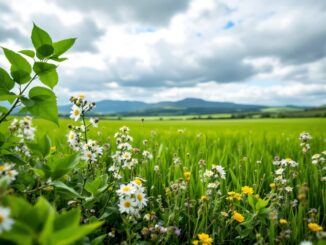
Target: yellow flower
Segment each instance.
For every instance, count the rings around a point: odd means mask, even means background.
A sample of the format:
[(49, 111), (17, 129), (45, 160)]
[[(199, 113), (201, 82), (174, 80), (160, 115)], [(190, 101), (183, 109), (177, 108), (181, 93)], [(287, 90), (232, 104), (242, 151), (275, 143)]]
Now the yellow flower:
[(239, 193), (237, 193), (233, 191), (232, 192), (228, 192), (228, 194), (229, 196), (225, 199), (230, 201), (237, 200), (241, 200), (242, 198), (241, 199), (241, 194)]
[(260, 199), (260, 195), (258, 194), (255, 195), (256, 200), (259, 200)]
[(241, 188), (243, 194), (250, 195), (252, 195), (254, 193), (253, 188), (252, 188), (248, 186), (245, 186)]
[(55, 151), (56, 151), (56, 146), (52, 146), (50, 149), (52, 152)]
[(165, 190), (166, 195), (170, 195), (171, 193), (171, 191), (169, 187), (166, 187)]
[(201, 195), (201, 201), (203, 202), (207, 202), (209, 199), (207, 195), (203, 195), (202, 197)]
[(209, 235), (205, 233), (200, 233), (202, 234), (198, 234), (198, 237), (202, 245), (211, 245), (213, 241), (213, 240)]
[(199, 241), (197, 240), (195, 240), (191, 243), (194, 245), (198, 245), (199, 243)]
[(270, 187), (271, 189), (275, 189), (276, 188), (276, 184), (274, 183), (270, 183)]
[(311, 231), (316, 232), (323, 231), (323, 227), (322, 227), (316, 223), (310, 223), (309, 222), (308, 227)]
[(233, 215), (233, 219), (240, 223), (242, 223), (245, 219), (243, 215), (235, 211)]
[(185, 173), (184, 171), (184, 176), (187, 182), (188, 181), (189, 182), (190, 181), (191, 173), (190, 171), (186, 171)]
[(279, 222), (279, 224), (284, 225), (288, 223), (286, 219), (280, 219)]
[(143, 183), (142, 182), (141, 179), (137, 178), (134, 180), (134, 183), (139, 186)]

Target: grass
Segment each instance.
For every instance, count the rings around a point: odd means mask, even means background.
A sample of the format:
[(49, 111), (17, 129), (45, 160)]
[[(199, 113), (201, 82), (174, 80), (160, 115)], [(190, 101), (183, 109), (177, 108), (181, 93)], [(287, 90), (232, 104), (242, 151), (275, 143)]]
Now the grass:
[[(311, 165), (311, 158), (312, 154), (321, 152), (326, 149), (326, 119), (250, 119), (252, 120), (191, 121), (187, 120), (163, 121), (141, 120), (112, 121), (106, 120), (100, 121), (98, 130), (90, 130), (89, 137), (97, 140), (101, 144), (110, 143), (111, 147), (107, 155), (114, 154), (116, 146), (112, 135), (124, 124), (130, 128), (130, 135), (134, 137), (133, 146), (144, 150), (143, 142), (146, 138), (149, 142), (147, 149), (154, 154), (153, 160), (138, 166), (133, 173), (126, 173), (123, 179), (126, 184), (132, 177), (137, 176), (146, 180), (147, 193), (151, 198), (150, 205), (146, 208), (147, 212), (154, 210), (165, 225), (174, 225), (182, 229), (181, 239), (171, 238), (165, 244), (177, 244), (181, 241), (186, 243), (196, 238), (196, 234), (203, 232), (210, 234), (216, 243), (226, 243), (230, 244), (253, 243), (257, 238), (258, 233), (262, 235), (264, 242), (275, 243), (277, 239), (284, 244), (298, 244), (301, 240), (315, 239), (315, 235), (307, 229), (306, 219), (311, 208), (318, 209), (317, 222), (325, 227), (326, 222), (325, 218), (326, 206), (325, 182), (321, 182), (316, 167)], [(288, 222), (286, 228), (291, 230), (293, 235), (288, 239), (282, 238), (286, 229), (275, 221), (268, 220), (259, 210), (252, 209), (247, 198), (240, 202), (231, 204), (224, 199), (229, 191), (241, 192), (241, 186), (249, 186), (253, 188), (255, 194), (259, 194), (263, 199), (268, 197), (273, 192), (269, 184), (273, 182), (275, 167), (272, 163), (276, 155), (282, 159), (290, 157), (299, 163), (297, 178), (290, 183), (294, 191), (284, 198), (286, 205), (278, 210), (278, 218), (285, 218)], [(220, 181), (219, 192), (210, 197), (209, 202), (204, 205), (198, 201), (206, 193), (207, 187), (200, 177), (200, 167), (198, 163), (201, 159), (206, 161), (208, 170), (213, 164), (223, 165), (226, 172), (226, 179)], [(67, 127), (71, 120), (61, 119), (59, 129), (54, 124), (41, 120), (34, 120), (39, 134), (47, 133), (52, 140), (52, 144), (56, 146), (58, 154), (71, 152), (66, 142)], [(171, 188), (171, 183), (183, 178), (184, 171), (191, 171), (191, 177), (187, 191), (176, 194), (169, 195), (165, 193), (166, 188)], [(299, 134), (303, 131), (308, 131), (313, 137), (311, 143), (311, 152), (303, 154), (300, 147)], [(231, 220), (232, 210), (237, 210), (245, 215), (246, 221), (241, 225)], [(300, 199), (297, 207), (291, 208), (290, 201), (297, 199), (305, 185), (309, 186), (305, 198)], [(176, 167), (173, 163), (173, 158), (180, 157), (181, 164)], [(163, 208), (158, 208), (159, 196), (163, 197)], [(185, 202), (193, 202), (191, 209), (184, 208)], [(120, 226), (114, 222), (106, 224), (108, 228)], [(229, 218), (224, 218), (220, 215), (222, 211), (228, 213)], [(153, 168), (159, 164), (160, 172), (156, 173)], [(140, 233), (140, 228), (135, 226), (133, 231)], [(106, 168), (101, 168), (96, 170), (98, 174)], [(121, 232), (119, 239), (123, 239), (123, 226)]]

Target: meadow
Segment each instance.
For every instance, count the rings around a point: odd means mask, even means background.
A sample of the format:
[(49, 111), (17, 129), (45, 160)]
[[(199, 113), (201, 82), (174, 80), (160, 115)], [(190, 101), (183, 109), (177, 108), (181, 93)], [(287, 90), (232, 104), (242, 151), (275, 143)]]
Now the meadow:
[[(318, 167), (312, 164), (311, 155), (324, 151), (326, 143), (326, 119), (270, 119), (199, 121), (150, 121), (144, 120), (110, 121), (106, 120), (100, 121), (98, 127), (89, 130), (88, 137), (97, 141), (97, 145), (106, 145), (101, 161), (96, 162), (95, 176), (110, 175), (96, 188), (101, 189), (95, 193), (96, 200), (90, 201), (94, 214), (84, 214), (87, 218), (92, 217), (105, 222), (100, 233), (108, 234), (103, 241), (110, 244), (126, 241), (131, 244), (148, 244), (144, 241), (155, 244), (187, 244), (197, 240), (201, 244), (240, 244), (247, 243), (266, 244), (297, 244), (304, 240), (317, 241), (316, 235), (322, 235), (309, 229), (308, 224), (313, 222), (325, 227), (325, 215), (326, 205), (325, 180), (322, 181)], [(139, 163), (130, 170), (124, 168), (121, 179), (115, 181), (107, 170), (113, 162), (110, 158), (118, 148), (114, 134), (123, 126), (127, 126), (130, 130), (129, 135), (133, 137), (132, 146), (140, 152), (147, 151), (152, 154), (152, 158), (144, 159), (136, 153)], [(148, 200), (147, 206), (142, 208), (139, 217), (126, 221), (123, 213), (119, 214), (117, 200), (114, 196), (119, 183), (126, 183), (135, 178), (141, 178)], [(73, 153), (67, 142), (68, 126), (78, 124), (68, 119), (60, 119), (60, 128), (50, 122), (38, 119), (33, 122), (39, 136), (45, 133), (50, 136), (53, 155), (60, 156)], [(275, 171), (280, 167), (273, 165), (276, 156), (280, 159), (292, 158), (298, 164), (294, 178), (289, 178), (287, 185), (294, 189), (286, 193), (275, 186)], [(58, 207), (66, 208), (64, 204), (72, 198), (70, 191), (60, 188), (61, 198), (47, 193), (48, 198)], [(211, 169), (213, 165), (221, 165), (225, 171), (225, 180), (220, 176), (216, 179), (203, 177), (205, 170)], [(303, 153), (299, 134), (306, 130), (313, 136), (309, 143), (311, 148), (307, 153)], [(79, 191), (80, 187), (73, 176), (79, 170), (75, 170), (62, 177), (66, 185)], [(202, 240), (198, 239), (197, 234), (208, 234), (213, 242)], [(235, 210), (245, 219), (237, 221), (234, 215)], [(228, 199), (233, 191), (241, 196)], [(213, 189), (208, 188), (210, 182), (216, 184)], [(245, 194), (243, 187), (249, 188), (249, 194)], [(80, 190), (83, 195), (88, 196), (87, 191)], [(266, 203), (256, 204), (263, 199)], [(177, 227), (178, 235), (172, 227)]]

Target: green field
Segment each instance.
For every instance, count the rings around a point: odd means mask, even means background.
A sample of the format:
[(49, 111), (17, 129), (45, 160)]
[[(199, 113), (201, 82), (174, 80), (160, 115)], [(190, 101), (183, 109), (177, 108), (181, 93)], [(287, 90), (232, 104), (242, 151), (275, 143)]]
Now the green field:
[[(97, 235), (106, 234), (114, 229), (114, 237), (106, 236), (103, 241), (110, 244), (116, 244), (125, 239), (130, 244), (187, 244), (197, 238), (197, 234), (206, 233), (214, 240), (214, 244), (240, 244), (257, 242), (263, 243), (297, 244), (303, 240), (317, 240), (316, 233), (309, 230), (307, 218), (324, 227), (326, 223), (326, 203), (325, 182), (320, 181), (323, 173), (318, 171), (318, 167), (311, 164), (311, 156), (326, 149), (326, 119), (252, 119), (248, 120), (155, 121), (151, 120), (100, 121), (98, 129), (91, 128), (88, 133), (88, 137), (97, 141), (99, 145), (110, 144), (109, 148), (104, 150), (104, 155), (94, 166), (96, 179), (94, 184), (91, 176), (89, 182), (98, 189), (90, 201), (80, 200), (83, 218), (105, 221), (103, 226), (97, 230)], [(131, 171), (126, 169), (122, 170), (122, 180), (115, 180), (107, 170), (112, 163), (111, 157), (116, 150), (117, 145), (113, 136), (124, 125), (128, 126), (134, 141), (130, 143), (141, 152), (146, 149), (153, 154), (153, 159), (142, 160), (141, 154), (134, 154), (140, 163)], [(141, 212), (141, 216), (135, 219), (134, 223), (118, 212), (118, 202), (115, 191), (121, 183), (127, 183), (136, 177), (141, 178), (149, 200), (147, 205)], [(78, 192), (83, 197), (89, 197), (92, 191), (81, 188), (81, 179), (80, 174), (86, 165), (80, 162), (79, 167), (68, 173), (60, 179), (69, 189), (54, 185), (54, 192), (40, 191), (42, 195), (59, 209), (65, 208), (68, 200), (78, 200), (71, 190)], [(48, 134), (56, 150), (52, 153), (54, 158), (74, 153), (68, 146), (67, 140), (68, 126), (73, 120), (61, 119), (59, 128), (49, 121), (34, 120), (38, 135)], [(276, 166), (271, 163), (276, 155), (282, 159), (291, 158), (299, 164), (293, 172), (296, 178), (289, 177), (287, 185), (294, 189), (288, 193), (277, 188), (271, 188), (270, 184), (274, 182)], [(220, 178), (217, 183), (218, 187), (210, 193), (207, 192), (209, 183), (201, 177), (205, 169), (210, 169), (213, 164), (223, 166), (226, 173), (226, 179)], [(304, 155), (301, 150), (299, 134), (306, 130), (314, 137), (309, 143), (312, 149)], [(244, 185), (253, 188), (253, 195), (242, 194), (241, 200), (227, 200), (228, 192), (233, 191), (240, 193)], [(147, 234), (149, 228), (158, 225), (171, 230), (173, 226), (181, 230), (181, 234), (177, 236), (170, 233), (162, 234), (155, 230)], [(238, 222), (233, 214), (235, 210), (243, 216), (244, 221)], [(158, 220), (148, 221), (143, 219), (145, 214), (154, 215)], [(200, 167), (199, 160), (205, 160), (207, 165)], [(311, 208), (315, 208), (317, 213), (311, 218)], [(86, 210), (91, 208), (96, 211), (91, 214)], [(285, 219), (287, 224), (280, 224), (280, 219)], [(145, 139), (149, 141), (146, 146), (142, 143)], [(190, 177), (187, 181), (186, 172), (190, 172)], [(18, 187), (24, 180), (17, 180)], [(145, 241), (149, 243), (138, 243), (134, 241)], [(33, 196), (27, 196), (33, 203)], [(155, 171), (155, 164), (160, 169)], [(100, 182), (103, 177), (106, 183)], [(179, 185), (186, 184), (183, 189)], [(297, 199), (297, 205), (292, 203)], [(2, 129), (8, 126), (7, 122)]]

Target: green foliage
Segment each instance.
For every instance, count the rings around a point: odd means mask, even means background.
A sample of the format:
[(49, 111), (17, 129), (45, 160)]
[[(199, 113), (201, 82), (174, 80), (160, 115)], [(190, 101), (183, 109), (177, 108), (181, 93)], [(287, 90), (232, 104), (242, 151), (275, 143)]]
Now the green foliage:
[(84, 225), (80, 225), (80, 219), (81, 215), (79, 209), (73, 209), (59, 213), (55, 209), (45, 198), (40, 197), (34, 206), (33, 206), (21, 198), (11, 196), (4, 199), (4, 204), (10, 207), (12, 212), (12, 217), (16, 219), (13, 228), (9, 231), (5, 232), (0, 235), (0, 242), (5, 243), (9, 241), (19, 245), (37, 244), (50, 245), (64, 245), (73, 244), (96, 229), (101, 225), (101, 222), (95, 222)]
[(50, 90), (46, 88), (42, 87), (33, 87), (29, 92), (29, 96), (28, 98), (24, 97), (21, 98), (22, 103), (23, 103), (28, 111), (34, 116), (43, 118), (53, 122), (57, 124), (58, 126), (58, 111), (56, 97), (54, 93)]
[[(31, 88), (28, 98), (25, 94), (32, 85), (33, 80), (38, 79), (46, 86), (52, 90), (57, 84), (59, 80), (59, 76), (57, 72), (57, 64), (48, 63), (49, 59), (55, 62), (63, 62), (66, 58), (60, 57), (74, 45), (76, 38), (70, 38), (54, 42), (49, 34), (34, 23), (32, 31), (31, 38), (35, 50), (28, 49), (22, 50), (17, 53), (7, 48), (2, 47), (5, 56), (11, 65), (10, 70), (10, 74), (0, 67), (0, 100), (9, 102), (12, 106), (7, 110), (1, 109), (0, 124), (12, 113), (15, 108), (19, 106), (21, 101), (26, 107), (20, 109), (21, 114), (28, 112), (35, 116), (40, 117), (54, 122), (58, 125), (58, 111), (56, 102), (56, 98), (53, 92), (44, 88), (37, 87)], [(28, 60), (20, 54), (33, 59), (33, 64), (30, 64)], [(15, 95), (14, 88), (20, 92)]]

